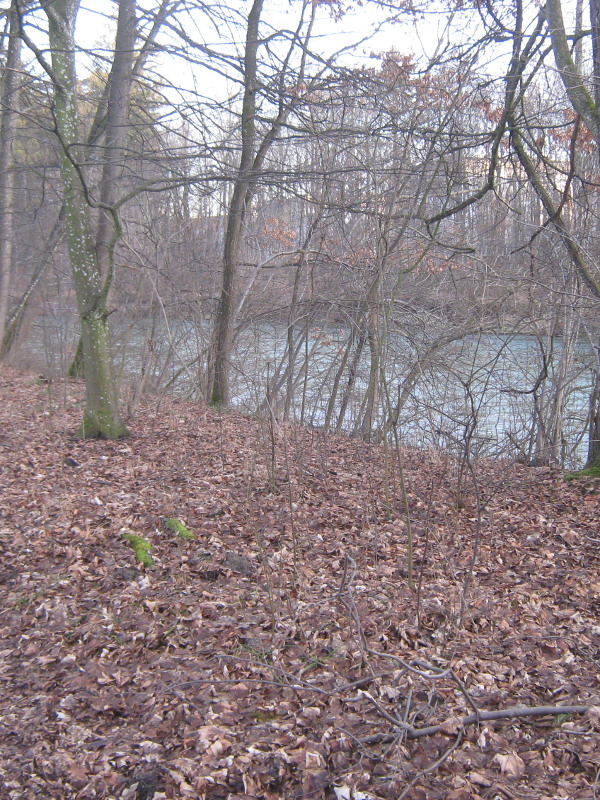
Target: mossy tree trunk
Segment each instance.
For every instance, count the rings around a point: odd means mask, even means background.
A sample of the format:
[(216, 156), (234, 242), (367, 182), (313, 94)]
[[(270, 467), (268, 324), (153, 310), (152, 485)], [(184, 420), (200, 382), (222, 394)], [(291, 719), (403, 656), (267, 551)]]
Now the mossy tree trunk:
[(91, 234), (91, 208), (87, 201), (82, 172), (77, 162), (78, 124), (77, 113), (74, 28), (80, 0), (53, 0), (42, 4), (48, 18), (50, 47), (52, 56), (50, 73), (54, 86), (54, 108), (56, 131), (60, 145), (60, 165), (64, 191), (67, 242), (80, 320), (86, 394), (84, 416), (79, 432), (84, 438), (120, 438), (128, 433), (120, 417), (113, 368), (105, 295), (97, 259), (94, 239)]

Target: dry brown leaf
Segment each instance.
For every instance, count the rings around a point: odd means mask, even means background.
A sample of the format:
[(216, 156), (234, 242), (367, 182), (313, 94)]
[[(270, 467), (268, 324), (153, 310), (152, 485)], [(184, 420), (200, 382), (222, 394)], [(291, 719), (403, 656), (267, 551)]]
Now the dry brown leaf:
[(513, 777), (521, 777), (525, 771), (525, 762), (515, 753), (514, 752), (507, 754), (496, 754), (493, 759), (499, 766), (502, 773)]
[(470, 782), (478, 786), (484, 787), (488, 787), (492, 786), (492, 782), (488, 778), (481, 774), (474, 771), (468, 772), (468, 778)]

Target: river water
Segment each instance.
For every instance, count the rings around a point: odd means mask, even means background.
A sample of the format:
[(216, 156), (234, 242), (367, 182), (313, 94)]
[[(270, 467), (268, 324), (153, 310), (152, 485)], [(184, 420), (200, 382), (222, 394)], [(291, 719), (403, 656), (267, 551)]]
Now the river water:
[[(398, 417), (397, 429), (404, 444), (425, 448), (436, 447), (462, 454), (467, 445), (474, 456), (534, 457), (534, 423), (552, 407), (563, 346), (561, 338), (541, 340), (524, 335), (485, 335), (462, 338), (440, 349), (419, 371)], [(275, 391), (271, 391), (286, 358), (286, 327), (262, 323), (245, 330), (237, 339), (232, 371), (232, 403), (250, 414), (264, 408), (269, 386), (269, 406), (279, 417), (285, 405), (285, 393), (293, 384), (293, 398), (289, 406), (290, 419), (315, 427), (323, 427), (334, 378), (349, 331), (340, 327), (312, 328), (302, 342), (291, 378)], [(115, 334), (115, 363), (125, 396), (132, 396), (145, 373), (148, 389), (159, 392), (167, 390), (188, 398), (201, 399), (209, 337), (207, 325), (181, 321), (167, 324), (164, 320), (132, 319)], [(587, 450), (587, 419), (595, 356), (588, 342), (578, 341), (566, 373), (558, 456), (563, 465), (574, 469), (584, 463)], [(62, 315), (47, 314), (32, 326), (20, 347), (19, 359), (25, 357), (30, 365), (54, 375), (64, 373), (77, 340), (77, 321)], [(385, 376), (389, 400), (393, 408), (411, 370), (417, 364), (426, 344), (395, 336), (387, 346)], [(356, 381), (340, 428), (352, 432), (358, 425), (369, 372), (369, 353), (366, 347), (357, 365)], [(542, 370), (542, 351), (548, 362), (548, 375), (533, 392)], [(339, 414), (339, 398), (332, 417), (335, 423)], [(348, 381), (346, 373), (340, 382), (341, 391)]]

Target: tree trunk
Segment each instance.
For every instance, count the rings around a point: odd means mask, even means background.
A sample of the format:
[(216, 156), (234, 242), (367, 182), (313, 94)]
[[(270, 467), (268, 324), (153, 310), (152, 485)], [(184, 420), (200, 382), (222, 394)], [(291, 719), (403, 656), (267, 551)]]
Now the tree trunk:
[(264, 0), (254, 0), (248, 18), (244, 62), (244, 92), (241, 125), (242, 146), (238, 173), (229, 207), (224, 247), (222, 285), (215, 328), (213, 376), (210, 403), (216, 406), (225, 406), (229, 403), (230, 385), (230, 362), (233, 339), (233, 314), (235, 285), (242, 243), (244, 218), (250, 201), (251, 180), (255, 155), (256, 132), (255, 127), (257, 80), (257, 54), (259, 43), (259, 24)]
[(590, 400), (590, 422), (588, 444), (588, 455), (586, 464), (586, 468), (591, 468), (600, 469), (600, 342), (596, 342), (595, 385)]
[[(590, 0), (590, 15), (592, 47), (593, 77), (593, 90), (591, 95), (577, 65), (571, 56), (569, 43), (565, 31), (561, 0), (547, 0), (546, 9), (556, 63), (569, 98), (574, 109), (583, 119), (595, 138), (598, 159), (600, 159), (600, 0)], [(595, 385), (590, 400), (590, 423), (587, 468), (600, 466), (600, 379), (597, 367)], [(580, 272), (597, 299), (600, 298), (600, 285), (597, 281), (587, 279), (590, 271), (584, 271), (579, 267)], [(574, 258), (576, 268), (579, 266)]]
[(361, 437), (366, 441), (370, 441), (379, 401), (380, 373), (382, 366), (382, 340), (380, 328), (379, 307), (370, 308), (367, 331), (370, 359), (369, 378), (355, 432), (360, 432)]
[(342, 378), (346, 370), (347, 365), (354, 343), (355, 336), (354, 325), (351, 325), (350, 331), (341, 359), (336, 371), (330, 392), (323, 427), (324, 431), (328, 432), (330, 428), (333, 415), (336, 405)]
[[(7, 323), (12, 270), (14, 232), (15, 176), (12, 151), (18, 118), (20, 81), (19, 80), (20, 54), (19, 19), (15, 1), (13, 0), (9, 12), (9, 36), (6, 61), (2, 78), (0, 124), (0, 343), (4, 342)], [(5, 349), (0, 347), (0, 358), (4, 356)]]
[(338, 433), (343, 430), (347, 409), (351, 399), (358, 375), (358, 371), (360, 363), (367, 337), (366, 331), (364, 329), (365, 322), (360, 316), (357, 325), (356, 323), (357, 332), (355, 348), (351, 363), (348, 372), (348, 376), (339, 409), (335, 431)]
[[(308, 23), (304, 42), (300, 42), (300, 27), (296, 31), (278, 77), (278, 104), (277, 113), (257, 146), (256, 124), (257, 116), (256, 97), (259, 85), (258, 66), (259, 28), (264, 0), (253, 0), (247, 22), (243, 76), (243, 98), (241, 120), (241, 138), (242, 142), (240, 160), (228, 213), (224, 247), (222, 284), (213, 336), (212, 361), (210, 372), (210, 401), (213, 406), (224, 406), (228, 404), (230, 392), (230, 361), (233, 342), (234, 310), (234, 297), (243, 236), (244, 220), (256, 191), (257, 179), (261, 172), (268, 152), (277, 138), (287, 118), (302, 96), (301, 91), (286, 98), (290, 82), (297, 81), (299, 86), (304, 78), (308, 45), (315, 20), (317, 4), (313, 5)], [(292, 51), (299, 45), (302, 51), (299, 70), (293, 77), (289, 68)]]
[(90, 207), (87, 202), (81, 172), (76, 161), (76, 148), (79, 141), (77, 112), (74, 29), (80, 0), (54, 0), (43, 4), (49, 23), (49, 38), (52, 57), (52, 77), (54, 85), (54, 107), (56, 130), (60, 143), (60, 166), (65, 198), (67, 243), (81, 326), (86, 392), (85, 411), (79, 434), (86, 438), (118, 438), (127, 434), (127, 430), (120, 418), (113, 369), (106, 308), (101, 276), (91, 233)]

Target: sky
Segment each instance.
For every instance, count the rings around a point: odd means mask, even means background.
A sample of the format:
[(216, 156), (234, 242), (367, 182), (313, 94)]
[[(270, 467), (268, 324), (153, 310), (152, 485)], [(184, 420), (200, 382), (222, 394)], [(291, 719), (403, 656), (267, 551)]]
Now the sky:
[[(364, 42), (354, 49), (353, 54), (357, 61), (366, 61), (375, 49), (381, 51), (394, 48), (404, 53), (410, 52), (432, 54), (442, 33), (443, 21), (440, 15), (429, 14), (425, 25), (416, 26), (407, 20), (405, 24), (388, 25), (368, 42)], [(316, 27), (316, 38), (323, 49), (332, 52), (342, 47), (351, 45), (364, 39), (370, 31), (379, 25), (386, 15), (375, 11), (374, 4), (368, 1), (361, 6), (350, 11), (340, 20), (334, 20), (327, 11), (323, 10)], [(78, 21), (78, 40), (84, 48), (93, 49), (102, 43), (112, 41), (115, 27), (108, 17), (114, 12), (115, 4), (109, 0), (83, 0)], [(264, 18), (274, 27), (291, 25), (296, 16), (297, 3), (292, 4), (287, 0), (266, 0)], [(232, 9), (242, 9), (246, 3), (233, 0), (229, 0)]]

